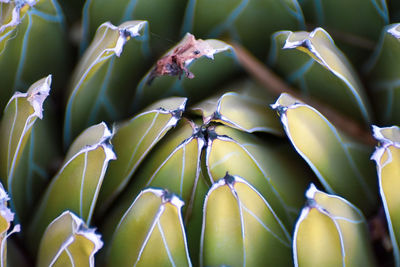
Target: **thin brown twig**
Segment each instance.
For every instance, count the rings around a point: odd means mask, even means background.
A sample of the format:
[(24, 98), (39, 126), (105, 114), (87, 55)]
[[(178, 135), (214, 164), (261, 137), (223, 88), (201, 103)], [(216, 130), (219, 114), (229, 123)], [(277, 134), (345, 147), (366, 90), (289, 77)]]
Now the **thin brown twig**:
[(236, 54), (241, 64), (247, 71), (251, 75), (267, 89), (278, 96), (282, 93), (286, 92), (298, 99), (312, 106), (321, 112), (325, 116), (339, 129), (345, 133), (366, 144), (372, 146), (376, 144), (375, 140), (372, 136), (370, 130), (366, 127), (361, 126), (359, 123), (339, 113), (335, 110), (320, 101), (302, 96), (292, 88), (285, 82), (257, 59), (249, 52), (239, 44), (233, 43)]

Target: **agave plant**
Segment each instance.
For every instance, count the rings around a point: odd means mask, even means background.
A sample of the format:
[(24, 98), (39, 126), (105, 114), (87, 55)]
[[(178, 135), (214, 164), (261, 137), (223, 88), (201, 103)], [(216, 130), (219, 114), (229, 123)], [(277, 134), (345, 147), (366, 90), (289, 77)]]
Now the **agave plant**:
[(229, 1), (193, 0), (80, 1), (44, 0), (0, 0), (0, 109), (4, 110), (0, 122), (0, 258), (1, 266), (323, 266), (400, 266), (400, 199), (397, 192), (400, 186), (400, 84), (400, 6), (396, 0), (323, 0), (233, 0)]

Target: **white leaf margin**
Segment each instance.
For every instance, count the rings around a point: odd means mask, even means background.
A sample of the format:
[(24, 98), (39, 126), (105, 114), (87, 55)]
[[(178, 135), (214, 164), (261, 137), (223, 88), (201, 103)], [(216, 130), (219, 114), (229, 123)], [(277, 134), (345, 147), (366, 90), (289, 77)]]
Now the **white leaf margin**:
[[(249, 183), (244, 179), (239, 176), (234, 175), (232, 176), (227, 173), (226, 176), (213, 183), (205, 197), (203, 208), (203, 213), (201, 234), (200, 243), (200, 250), (199, 254), (200, 262), (200, 266), (204, 266), (203, 257), (204, 259), (204, 240), (205, 230), (207, 211), (207, 205), (211, 194), (217, 189), (223, 186), (228, 186), (230, 189), (232, 194), (238, 203), (240, 217), (241, 221), (241, 225), (243, 248), (243, 266), (247, 265), (246, 264), (246, 259), (245, 236), (245, 225), (243, 219), (242, 209), (242, 205), (238, 195), (234, 187), (234, 183), (242, 183), (246, 185), (253, 191), (257, 194), (259, 198), (263, 201), (274, 217), (277, 222), (280, 226), (283, 232), (287, 239), (288, 243), (282, 240), (271, 232), (270, 233), (280, 242), (289, 248), (290, 248), (291, 237), (285, 226), (276, 214), (272, 208), (262, 195)], [(232, 179), (232, 182), (227, 180)]]
[[(375, 139), (379, 141), (379, 146), (377, 146), (374, 152), (371, 157), (371, 160), (374, 160), (376, 163), (378, 178), (380, 196), (381, 196), (386, 218), (387, 220), (391, 242), (393, 247), (393, 252), (396, 264), (396, 266), (400, 266), (400, 244), (398, 244), (395, 234), (395, 230), (391, 218), (388, 205), (386, 196), (383, 190), (382, 181), (382, 169), (388, 164), (392, 162), (392, 158), (391, 153), (389, 147), (394, 147), (400, 150), (400, 141), (388, 139), (384, 134), (383, 131), (389, 130), (398, 133), (400, 138), (400, 127), (396, 126), (386, 127), (381, 128), (372, 124), (373, 135)], [(388, 159), (382, 164), (380, 164), (382, 158), (385, 153), (387, 153)]]
[[(341, 230), (340, 226), (337, 220), (345, 220), (348, 222), (356, 224), (363, 224), (367, 225), (367, 222), (362, 213), (357, 207), (345, 199), (336, 195), (330, 195), (323, 192), (317, 189), (315, 185), (311, 183), (305, 194), (306, 197), (309, 202), (302, 210), (300, 214), (299, 218), (295, 225), (293, 237), (293, 256), (294, 266), (297, 267), (299, 266), (298, 260), (297, 249), (297, 239), (300, 225), (306, 218), (311, 210), (311, 209), (316, 208), (318, 211), (331, 219), (337, 229), (340, 241), (342, 256), (342, 266), (345, 267), (346, 249), (344, 243), (344, 237)], [(343, 202), (351, 208), (362, 220), (356, 221), (342, 217), (337, 217), (333, 214), (326, 210), (323, 206), (316, 202), (315, 197), (316, 194), (320, 194), (327, 195), (332, 198), (335, 198)]]
[(270, 187), (271, 191), (273, 191), (275, 197), (276, 197), (285, 213), (286, 218), (290, 221), (291, 218), (294, 211), (295, 211), (297, 215), (297, 209), (287, 204), (284, 199), (276, 188), (272, 182), (270, 175), (268, 175), (266, 171), (263, 167), (258, 161), (256, 157), (247, 149), (246, 149), (245, 145), (240, 143), (232, 138), (224, 135), (217, 135), (215, 139), (207, 143), (206, 152), (206, 166), (208, 175), (210, 178), (213, 184), (216, 180), (214, 176), (211, 172), (210, 160), (210, 156), (212, 152), (213, 146), (213, 141), (218, 140), (224, 142), (229, 142), (233, 143), (241, 148), (242, 150), (250, 159), (257, 166), (257, 170), (261, 173), (263, 177)]
[[(43, 119), (43, 104), (49, 94), (52, 80), (52, 75), (48, 75), (47, 77), (43, 78), (31, 85), (31, 86), (26, 93), (16, 92), (14, 94), (6, 105), (5, 110), (7, 110), (10, 104), (20, 98), (25, 98), (29, 101), (31, 105), (34, 110), (34, 112), (27, 117), (23, 130), (19, 138), (18, 143), (13, 155), (11, 155), (11, 142), (12, 138), (9, 135), (8, 146), (8, 161), (12, 161), (6, 165), (11, 167), (7, 171), (7, 180), (8, 188), (9, 192), (13, 192), (11, 187), (15, 169), (16, 167), (16, 161), (21, 149), (22, 141), (27, 133), (33, 126), (36, 118)], [(12, 133), (18, 114), (18, 106), (16, 102), (15, 113), (12, 128), (10, 132)]]
[[(68, 144), (71, 140), (72, 108), (74, 100), (82, 87), (81, 87), (87, 77), (94, 66), (114, 55), (120, 57), (124, 46), (129, 39), (140, 36), (142, 28), (145, 28), (148, 23), (147, 21), (128, 21), (118, 26), (113, 25), (111, 22), (106, 22), (100, 25), (93, 40), (96, 40), (97, 34), (102, 28), (106, 28), (102, 38), (101, 37), (99, 43), (105, 38), (108, 30), (118, 31), (118, 37), (115, 46), (110, 48), (106, 48), (97, 54), (95, 58), (91, 60), (91, 57), (95, 52), (98, 46), (93, 43), (88, 47), (74, 73), (74, 84), (69, 95), (66, 110), (64, 124), (64, 144)], [(107, 54), (106, 58), (102, 57)]]
[[(294, 32), (287, 31), (289, 34), (283, 47), (283, 49), (292, 49), (300, 47), (304, 47), (310, 51), (310, 53), (314, 55), (318, 62), (320, 64), (337, 77), (345, 83), (350, 90), (349, 94), (353, 96), (362, 115), (366, 123), (370, 124), (371, 120), (370, 112), (370, 108), (362, 85), (355, 71), (346, 57), (336, 46), (332, 38), (327, 31), (322, 28), (318, 27), (311, 32), (302, 40), (294, 41), (290, 41), (291, 36), (295, 34)], [(345, 71), (349, 73), (349, 75), (344, 75), (333, 68), (324, 58), (318, 51), (318, 50), (313, 43), (312, 39), (314, 38), (317, 33), (322, 33), (324, 36), (335, 49), (334, 52), (338, 59), (343, 65), (346, 69)]]
[(53, 266), (58, 259), (61, 254), (68, 248), (68, 246), (74, 242), (77, 235), (83, 236), (87, 239), (93, 243), (94, 247), (89, 257), (89, 267), (95, 267), (94, 260), (94, 254), (98, 251), (103, 247), (103, 243), (101, 239), (101, 235), (95, 233), (96, 229), (87, 227), (83, 220), (70, 211), (65, 211), (51, 222), (43, 235), (44, 237), (54, 223), (60, 219), (65, 216), (70, 216), (72, 220), (71, 229), (71, 234), (61, 245), (57, 253), (54, 257), (49, 266)]
[(99, 125), (103, 126), (104, 128), (103, 136), (99, 140), (98, 142), (92, 145), (85, 146), (78, 152), (74, 155), (66, 162), (64, 164), (52, 180), (41, 202), (41, 205), (31, 225), (37, 226), (37, 224), (41, 218), (47, 205), (43, 204), (47, 202), (52, 190), (54, 184), (57, 183), (58, 179), (68, 165), (79, 156), (86, 153), (96, 150), (101, 147), (105, 154), (105, 158), (102, 167), (101, 173), (99, 177), (99, 181), (96, 189), (94, 193), (88, 216), (87, 224), (90, 225), (91, 218), (93, 214), (96, 202), (100, 189), (109, 161), (117, 158), (112, 146), (109, 142), (109, 140), (112, 136), (112, 133), (104, 122), (101, 122)]
[[(0, 182), (0, 216), (4, 218), (7, 222), (9, 225), (14, 219), (14, 213), (7, 207), (7, 203), (10, 199), (2, 184)], [(0, 266), (3, 267), (6, 262), (6, 255), (5, 257), (6, 251), (6, 241), (8, 237), (14, 233), (19, 232), (20, 232), (21, 228), (22, 227), (18, 224), (14, 226), (14, 227), (11, 231), (7, 233), (5, 232), (0, 245)]]
[(370, 203), (374, 203), (375, 196), (374, 195), (364, 180), (362, 175), (351, 155), (349, 150), (338, 131), (332, 123), (316, 109), (298, 100), (287, 93), (282, 93), (274, 104), (270, 107), (277, 111), (280, 116), (283, 127), (291, 143), (297, 152), (307, 163), (316, 175), (321, 183), (327, 191), (331, 194), (336, 194), (331, 184), (325, 178), (318, 169), (318, 168), (299, 148), (294, 142), (290, 132), (289, 127), (288, 119), (286, 113), (288, 109), (295, 109), (301, 107), (305, 107), (309, 109), (318, 115), (326, 124), (334, 135), (341, 146), (351, 167), (354, 174), (357, 178), (358, 183), (361, 185)]
[[(10, 22), (6, 24), (1, 25), (0, 28), (0, 33), (1, 33), (7, 29), (7, 28), (14, 27), (21, 23), (20, 11), (22, 7), (26, 4), (27, 4), (31, 7), (32, 7), (40, 0), (24, 0), (20, 1), (16, 1), (14, 9), (12, 11), (12, 18)], [(2, 3), (8, 4), (11, 3), (11, 0), (0, 0), (1, 4)]]
[[(185, 231), (184, 226), (181, 210), (184, 205), (184, 203), (178, 196), (167, 191), (163, 189), (149, 188), (141, 191), (124, 214), (118, 224), (114, 231), (114, 235), (116, 234), (135, 205), (138, 200), (142, 195), (147, 193), (151, 193), (160, 198), (161, 198), (162, 202), (155, 216), (148, 232), (140, 250), (138, 256), (136, 260), (132, 265), (136, 267), (140, 260), (142, 254), (155, 228), (155, 227), (159, 225), (159, 221), (162, 215), (165, 210), (165, 204), (169, 203), (176, 207), (178, 211), (177, 212), (184, 243), (187, 261), (190, 267), (192, 266), (189, 254), (186, 235)], [(175, 266), (172, 259), (170, 255), (168, 255), (170, 259), (173, 266)], [(170, 251), (167, 247), (165, 251)], [(160, 235), (162, 232), (160, 230)]]
[[(165, 133), (170, 129), (176, 126), (181, 117), (182, 114), (185, 109), (187, 101), (187, 98), (182, 98), (182, 103), (176, 109), (172, 110), (168, 110), (161, 106), (161, 107), (143, 112), (134, 117), (130, 120), (122, 125), (113, 124), (113, 131), (114, 135), (118, 133), (118, 129), (130, 124), (141, 117), (152, 113), (156, 113), (155, 117), (151, 125), (135, 148), (134, 155), (138, 147), (144, 139), (149, 131), (151, 130), (154, 123), (159, 114), (170, 114), (171, 117), (159, 132), (159, 133), (146, 150), (141, 156), (136, 163), (132, 165), (131, 162), (133, 158), (133, 154), (129, 162), (131, 166), (125, 176), (121, 181), (120, 185), (116, 188), (114, 193), (108, 198), (114, 199), (126, 186), (130, 180), (130, 178), (135, 171), (139, 165), (157, 143), (161, 140)], [(178, 114), (180, 115), (173, 115)]]

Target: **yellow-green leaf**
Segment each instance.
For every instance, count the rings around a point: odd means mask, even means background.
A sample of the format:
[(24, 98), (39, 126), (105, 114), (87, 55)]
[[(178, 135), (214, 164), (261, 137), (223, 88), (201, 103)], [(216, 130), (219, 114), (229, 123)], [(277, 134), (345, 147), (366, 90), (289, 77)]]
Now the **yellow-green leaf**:
[(213, 184), (204, 201), (203, 223), (200, 254), (200, 266), (263, 266), (267, 265), (274, 266), (289, 266), (292, 264), (291, 253), (291, 240), (288, 232), (272, 209), (267, 201), (249, 184), (243, 179), (237, 176), (230, 176), (228, 173), (224, 178)]
[(44, 233), (40, 243), (37, 266), (41, 267), (54, 266), (72, 266), (93, 267), (95, 266), (94, 255), (103, 245), (100, 235), (95, 233), (95, 229), (88, 228), (82, 219), (78, 217), (70, 211), (65, 211), (51, 222)]
[[(51, 75), (38, 81), (31, 86), (26, 93), (16, 92), (7, 105), (1, 122), (0, 131), (0, 176), (4, 184), (8, 191), (12, 196), (12, 203), (19, 216), (25, 216), (28, 208), (33, 204), (28, 202), (30, 201), (25, 188), (30, 184), (29, 177), (17, 174), (23, 167), (26, 162), (20, 163), (21, 158), (25, 150), (29, 150), (28, 144), (32, 143), (31, 136), (31, 131), (37, 119), (43, 119), (43, 103), (49, 94), (51, 81)], [(27, 157), (24, 161), (29, 161)]]
[(48, 73), (55, 75), (55, 87), (64, 86), (68, 67), (67, 61), (68, 57), (67, 41), (63, 15), (59, 5), (56, 1), (46, 0), (38, 1), (34, 0), (14, 1), (0, 1), (0, 55), (0, 110), (3, 110), (7, 100), (11, 97), (15, 90), (26, 90), (27, 87)]
[(109, 266), (192, 266), (189, 258), (181, 211), (183, 203), (177, 196), (166, 191), (158, 189), (146, 189), (140, 193), (122, 217), (114, 232), (109, 253), (107, 262)]
[(296, 150), (310, 166), (319, 179), (321, 183), (328, 192), (332, 194), (338, 194), (348, 199), (359, 206), (364, 211), (369, 214), (374, 210), (377, 204), (377, 190), (373, 166), (368, 159), (371, 152), (371, 148), (361, 144), (356, 141), (346, 137), (342, 134), (320, 113), (312, 107), (303, 103), (287, 94), (282, 94), (277, 101), (272, 107), (277, 110), (279, 114), (286, 133)]
[(187, 204), (187, 208), (191, 209), (194, 199), (197, 185), (199, 181), (200, 161), (200, 155), (205, 142), (200, 130), (190, 121), (184, 119), (178, 123), (177, 128), (170, 132), (153, 150), (147, 157), (138, 171), (133, 177), (133, 181), (127, 188), (122, 197), (119, 199), (117, 207), (113, 208), (111, 218), (119, 218), (124, 211), (128, 208), (131, 203), (132, 196), (136, 196), (143, 189), (149, 187), (164, 188), (181, 197)]
[(303, 197), (303, 193), (307, 186), (308, 180), (312, 175), (292, 151), (287, 143), (280, 143), (275, 139), (263, 141), (255, 136), (224, 126), (218, 126), (214, 129), (209, 126), (208, 133), (209, 139), (207, 143), (206, 158), (206, 165), (209, 176), (213, 182), (224, 176), (227, 171), (231, 174), (240, 176), (256, 188), (268, 202), (279, 217), (288, 228), (291, 228), (301, 207), (301, 200)]
[(365, 124), (369, 124), (371, 120), (370, 109), (365, 90), (356, 72), (345, 56), (336, 46), (330, 35), (323, 28), (317, 28), (311, 32), (295, 32), (285, 31), (279, 32), (273, 35), (273, 44), (270, 56), (270, 64), (274, 66), (278, 73), (285, 77), (288, 81), (295, 84), (299, 89), (302, 95), (307, 96), (311, 96), (324, 102), (348, 116)]
[(369, 239), (368, 234), (367, 223), (359, 209), (343, 198), (333, 195), (329, 195), (316, 189), (312, 183), (310, 187), (306, 192), (307, 202), (301, 213), (295, 228), (293, 240), (293, 253), (295, 266), (375, 266), (375, 261)]
[[(111, 133), (103, 122), (87, 129), (79, 136), (71, 147), (61, 168), (55, 176), (44, 194), (33, 220), (30, 225), (29, 234), (29, 238), (31, 249), (35, 250), (38, 241), (46, 226), (62, 212), (66, 210), (69, 210), (79, 215), (86, 224), (90, 225), (97, 199), (101, 186), (109, 161), (115, 159), (115, 155), (109, 142)], [(79, 147), (74, 145), (79, 143)]]
[(272, 103), (272, 96), (266, 93), (265, 89), (259, 87), (252, 82), (248, 81), (248, 82), (230, 85), (233, 87), (239, 87), (240, 89), (230, 92), (225, 93), (221, 96), (207, 99), (194, 106), (191, 110), (196, 114), (200, 114), (203, 118), (204, 125), (212, 122), (218, 122), (243, 131), (250, 132), (266, 132), (280, 136), (283, 135), (282, 129), (274, 113), (267, 105)]
[(118, 159), (111, 162), (106, 174), (102, 188), (99, 197), (99, 202), (103, 209), (126, 187), (132, 175), (151, 150), (164, 136), (171, 128), (176, 126), (181, 117), (186, 105), (186, 98), (170, 98), (156, 102), (131, 119), (125, 122), (115, 125), (114, 134), (111, 141)]
[(14, 213), (7, 207), (7, 203), (10, 199), (8, 195), (4, 189), (2, 184), (0, 182), (0, 260), (1, 266), (7, 266), (7, 240), (10, 235), (16, 232), (20, 231), (20, 224), (15, 225), (13, 229), (9, 231), (12, 223), (14, 219)]
[[(132, 88), (126, 86), (127, 84), (136, 83), (135, 78), (135, 70), (128, 68), (126, 64), (123, 51), (125, 46), (130, 49), (137, 50), (142, 50), (141, 42), (137, 40), (128, 42), (131, 38), (136, 39), (143, 35), (147, 25), (146, 21), (127, 21), (117, 27), (108, 22), (102, 24), (98, 29), (93, 41), (80, 60), (72, 75), (69, 91), (69, 98), (67, 103), (64, 126), (64, 145), (69, 145), (71, 141), (84, 129), (89, 126), (104, 120), (115, 120), (120, 118), (129, 111), (133, 93)], [(133, 60), (140, 60), (140, 58), (136, 58)]]
[(382, 28), (389, 23), (389, 14), (386, 2), (398, 2), (392, 1), (373, 0), (369, 1), (359, 0), (325, 0), (321, 1), (307, 0), (301, 0), (299, 2), (304, 13), (305, 19), (309, 24), (324, 27), (336, 37), (337, 35), (337, 42), (339, 46), (349, 57), (353, 62), (359, 64), (364, 63), (366, 58), (370, 53), (377, 41)]
[[(105, 21), (110, 21), (115, 24), (119, 24), (129, 20), (146, 19), (149, 23), (151, 27), (151, 35), (147, 36), (149, 40), (153, 55), (158, 55), (165, 47), (170, 45), (168, 40), (178, 40), (179, 36), (186, 0), (171, 0), (167, 1), (163, 0), (120, 0), (116, 1), (102, 0), (86, 0), (82, 12), (83, 19), (82, 24), (83, 31), (82, 34), (83, 39), (81, 43), (81, 48), (86, 48), (89, 40), (93, 37), (98, 26)], [(135, 68), (144, 63), (137, 62)]]
[(397, 190), (400, 185), (400, 128), (396, 126), (380, 128), (373, 125), (374, 137), (379, 141), (379, 145), (376, 149), (372, 157), (372, 158), (376, 163), (379, 181), (380, 193), (385, 211), (393, 248), (393, 252), (397, 266), (400, 266), (400, 232), (400, 197)]

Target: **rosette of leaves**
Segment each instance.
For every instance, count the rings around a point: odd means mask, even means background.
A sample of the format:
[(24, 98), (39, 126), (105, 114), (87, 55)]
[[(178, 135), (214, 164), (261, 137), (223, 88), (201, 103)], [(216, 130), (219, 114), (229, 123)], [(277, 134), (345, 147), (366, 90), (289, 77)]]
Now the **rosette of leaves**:
[[(339, 0), (244, 0), (222, 1), (196, 0), (124, 0), (112, 1), (0, 0), (0, 109), (4, 109), (0, 129), (0, 178), (9, 197), (3, 192), (4, 229), (1, 250), (1, 262), (14, 266), (85, 266), (120, 265), (167, 266), (274, 265), (284, 266), (353, 265), (375, 264), (368, 234), (374, 238), (375, 248), (383, 245), (387, 253), (377, 259), (384, 264), (393, 261), (389, 255), (393, 252), (395, 264), (399, 265), (397, 208), (396, 193), (398, 133), (398, 70), (398, 6), (395, 1)], [(377, 168), (369, 159), (376, 142), (372, 138), (371, 123), (381, 126), (373, 128), (374, 136), (379, 143), (373, 156)], [(379, 210), (386, 214), (387, 232), (383, 217), (375, 216)], [(365, 224), (379, 222), (369, 233)], [(17, 231), (22, 230), (8, 238), (13, 228)], [(306, 190), (311, 182), (317, 185)]]

